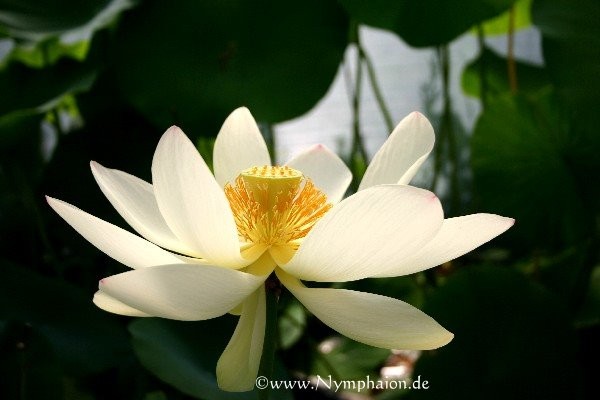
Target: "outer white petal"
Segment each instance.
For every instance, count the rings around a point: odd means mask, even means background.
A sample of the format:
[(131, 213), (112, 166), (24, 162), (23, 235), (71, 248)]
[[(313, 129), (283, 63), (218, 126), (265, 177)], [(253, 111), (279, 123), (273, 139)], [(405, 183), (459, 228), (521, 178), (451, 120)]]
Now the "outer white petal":
[(46, 196), (49, 205), (70, 225), (87, 240), (100, 250), (119, 262), (131, 268), (139, 268), (153, 266), (186, 262), (195, 263), (195, 260), (175, 255), (157, 246), (150, 242), (116, 226), (91, 215), (68, 203)]
[(192, 143), (178, 127), (171, 127), (162, 137), (158, 145), (153, 159), (152, 172), (155, 196), (161, 213), (174, 234), (187, 246), (194, 249), (199, 255), (213, 264), (234, 267), (241, 267), (248, 263), (240, 255), (237, 230), (229, 204), (222, 189), (215, 180), (210, 170)]
[(374, 277), (387, 277), (412, 274), (441, 264), (461, 256), (487, 242), (509, 229), (515, 223), (514, 219), (491, 214), (474, 214), (455, 218), (446, 219), (437, 235), (425, 246), (400, 263), (387, 270), (380, 270)]
[(218, 385), (221, 389), (232, 392), (249, 391), (253, 389), (258, 372), (262, 353), (265, 332), (266, 316), (265, 290), (263, 285), (254, 292), (243, 304), (242, 313), (232, 337), (217, 363), (216, 372)]
[(250, 295), (263, 283), (266, 278), (226, 268), (206, 265), (198, 265), (180, 264), (178, 265), (167, 265), (135, 270), (105, 278), (100, 281), (100, 290), (117, 300), (133, 308), (150, 315), (177, 320), (202, 320), (217, 317), (226, 313)]
[(185, 254), (194, 255), (193, 250), (184, 245), (172, 232), (164, 220), (159, 210), (152, 185), (134, 176), (118, 170), (105, 168), (98, 163), (91, 161), (91, 168), (94, 176), (99, 186), (112, 205), (127, 222), (132, 227), (141, 235), (147, 239), (165, 248)]
[(454, 335), (446, 330), (431, 317), (407, 303), (389, 297), (368, 293), (342, 289), (314, 288), (306, 288), (298, 280), (278, 269), (277, 274), (280, 280), (301, 303), (312, 313), (323, 322), (335, 330), (352, 339), (372, 346), (393, 349), (414, 349), (425, 350), (438, 348), (450, 342)]
[(243, 170), (255, 166), (271, 165), (270, 158), (266, 144), (258, 128), (256, 123), (249, 110), (244, 107), (240, 107), (232, 112), (225, 121), (215, 141), (213, 152), (213, 164), (216, 180), (222, 187), (228, 182), (232, 182), (240, 173)]
[(291, 159), (287, 165), (302, 172), (304, 175), (312, 180), (316, 187), (323, 191), (327, 196), (329, 202), (335, 204), (339, 202), (343, 197), (352, 179), (352, 175), (350, 171), (343, 161), (334, 153), (324, 146), (319, 144), (311, 147)]
[(149, 315), (125, 304), (117, 300), (105, 293), (99, 290), (95, 294), (93, 298), (93, 302), (100, 308), (106, 311), (113, 313), (127, 316), (144, 317), (149, 317)]
[(370, 277), (398, 265), (432, 239), (440, 228), (443, 221), (443, 213), (440, 202), (434, 194), (428, 191), (410, 186), (396, 185), (382, 185), (359, 192), (336, 205), (322, 219), (318, 221), (306, 237), (293, 257), (288, 263), (280, 266), (287, 272), (301, 279), (315, 281), (340, 282)]
[(372, 186), (382, 184), (408, 184), (433, 148), (435, 137), (433, 129), (427, 118), (417, 112), (412, 112), (399, 123), (374, 157), (366, 170), (358, 190), (365, 189)]

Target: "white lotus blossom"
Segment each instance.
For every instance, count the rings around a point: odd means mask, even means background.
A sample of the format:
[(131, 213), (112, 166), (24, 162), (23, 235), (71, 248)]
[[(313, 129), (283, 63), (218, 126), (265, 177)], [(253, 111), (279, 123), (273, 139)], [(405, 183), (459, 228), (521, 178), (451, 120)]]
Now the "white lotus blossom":
[(445, 219), (439, 200), (432, 192), (407, 185), (432, 149), (435, 137), (429, 121), (417, 112), (402, 120), (370, 163), (357, 193), (343, 200), (352, 175), (340, 158), (322, 145), (313, 146), (290, 160), (285, 166), (272, 166), (266, 145), (249, 110), (240, 107), (228, 117), (214, 142), (214, 176), (190, 140), (175, 126), (162, 135), (152, 161), (152, 185), (127, 173), (91, 163), (92, 172), (103, 193), (138, 236), (93, 216), (65, 202), (48, 197), (49, 205), (88, 241), (114, 259), (133, 270), (102, 279), (93, 300), (97, 306), (112, 313), (133, 316), (153, 316), (179, 320), (203, 320), (241, 311), (238, 325), (217, 366), (218, 384), (227, 391), (252, 390), (261, 358), (265, 328), (265, 279), (272, 273), (312, 313), (330, 327), (352, 339), (380, 348), (433, 349), (447, 344), (454, 336), (429, 316), (406, 303), (390, 297), (344, 289), (306, 287), (301, 281), (342, 282), (372, 277), (392, 277), (419, 272), (461, 256), (507, 230), (515, 220), (491, 214), (481, 214)]

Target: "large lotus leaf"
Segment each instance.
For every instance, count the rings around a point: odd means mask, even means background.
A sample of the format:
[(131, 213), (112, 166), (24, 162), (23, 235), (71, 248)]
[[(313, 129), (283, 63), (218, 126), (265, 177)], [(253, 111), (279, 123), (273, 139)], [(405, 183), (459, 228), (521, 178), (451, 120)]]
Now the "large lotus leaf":
[(435, 317), (437, 321), (455, 334), (453, 341), (440, 349), (424, 354), (417, 364), (413, 375), (429, 380), (429, 390), (414, 390), (410, 392), (410, 399), (525, 399), (538, 398), (549, 399), (582, 398), (580, 371), (575, 359), (577, 348), (576, 338), (564, 306), (552, 293), (518, 273), (504, 268), (478, 266), (461, 271), (450, 277), (444, 285), (435, 291), (427, 301), (424, 311)]
[(115, 40), (116, 49), (115, 62), (120, 86), (126, 98), (160, 129), (177, 124), (193, 135), (215, 135), (216, 131), (208, 128), (215, 119), (222, 119), (235, 108), (242, 105), (248, 106), (257, 120), (272, 122), (290, 119), (306, 112), (323, 97), (336, 73), (347, 42), (347, 21), (343, 10), (332, 0), (312, 0), (294, 3), (269, 1), (248, 2), (244, 1), (204, 2), (186, 0), (175, 2), (147, 1), (121, 21)]
[(351, 16), (360, 22), (377, 27), (394, 31), (411, 46), (421, 47), (434, 46), (447, 43), (466, 31), (474, 25), (496, 16), (507, 10), (513, 4), (514, 0), (422, 0), (418, 1), (410, 0), (375, 0), (371, 1), (351, 0), (340, 0)]
[[(224, 316), (213, 320), (194, 322), (182, 322), (153, 318), (139, 319), (130, 324), (129, 329), (132, 335), (132, 341), (135, 352), (142, 364), (156, 376), (185, 393), (196, 398), (208, 400), (228, 400), (257, 399), (257, 390), (249, 392), (236, 393), (226, 392), (219, 389), (216, 382), (215, 369), (218, 358), (226, 346), (235, 328), (235, 319), (231, 316)], [(272, 391), (270, 398), (277, 400), (288, 400), (292, 397), (289, 392), (283, 391)], [(281, 368), (276, 366), (277, 379), (286, 379), (282, 375)]]
[(37, 399), (56, 400), (63, 399), (63, 391), (62, 372), (51, 345), (39, 330), (29, 325), (14, 321), (8, 322), (0, 321), (0, 373), (2, 377), (0, 381), (0, 397), (4, 399), (37, 400)]
[(595, 108), (600, 100), (600, 41), (600, 3), (596, 0), (581, 0), (577, 1), (563, 0), (536, 0), (533, 5), (532, 12), (533, 20), (543, 34), (543, 54), (548, 69), (561, 95), (566, 102), (581, 128), (586, 131), (590, 138), (597, 137), (597, 128), (600, 121), (600, 115)]
[(93, 32), (107, 25), (125, 9), (132, 7), (137, 0), (88, 0), (84, 1), (68, 0), (0, 0), (0, 33), (29, 42), (38, 42), (57, 37), (64, 43), (73, 43), (90, 38)]
[(91, 300), (92, 294), (87, 294), (63, 281), (44, 277), (25, 268), (5, 261), (0, 261), (4, 277), (0, 282), (0, 319), (20, 321), (31, 325), (46, 338), (66, 371), (76, 375), (97, 372), (116, 365), (129, 351), (125, 331), (106, 313), (94, 306)]
[[(493, 95), (504, 94), (511, 91), (508, 78), (508, 72), (507, 59), (499, 55), (490, 49), (484, 48), (483, 53), (467, 65), (462, 74), (461, 84), (464, 92), (469, 95), (475, 97), (481, 97), (481, 78), (485, 79), (486, 96)], [(550, 83), (546, 69), (542, 67), (522, 62), (516, 62), (516, 74), (518, 78), (518, 87), (520, 91), (537, 91)]]
[(0, 72), (0, 111), (0, 116), (19, 110), (26, 110), (42, 112), (46, 112), (60, 99), (65, 95), (88, 90), (96, 78), (96, 71), (94, 67), (88, 64), (82, 64), (71, 61), (63, 61), (51, 67), (42, 70), (32, 69), (19, 64), (12, 65)]
[(591, 225), (580, 193), (583, 188), (578, 181), (573, 157), (575, 138), (570, 136), (564, 110), (560, 108), (551, 93), (544, 91), (536, 97), (502, 95), (492, 99), (478, 120), (472, 138), (472, 160), (475, 193), (479, 202), (478, 208), (515, 218), (516, 225), (506, 237), (517, 239), (516, 246), (538, 246), (551, 249), (558, 245), (577, 242), (587, 235)]

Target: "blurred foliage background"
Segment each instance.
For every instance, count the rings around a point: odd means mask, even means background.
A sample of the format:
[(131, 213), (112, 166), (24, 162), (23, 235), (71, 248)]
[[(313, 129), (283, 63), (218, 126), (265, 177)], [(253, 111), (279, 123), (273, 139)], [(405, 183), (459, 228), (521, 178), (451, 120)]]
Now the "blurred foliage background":
[[(442, 194), (447, 217), (483, 211), (516, 217), (516, 226), (491, 244), (460, 259), (415, 276), (353, 282), (346, 286), (399, 298), (423, 309), (456, 335), (454, 341), (440, 350), (421, 353), (376, 349), (342, 338), (305, 312), (297, 302), (284, 294), (280, 306), (279, 376), (285, 378), (319, 374), (341, 380), (390, 375), (398, 379), (420, 376), (430, 382), (430, 390), (361, 392), (365, 399), (530, 399), (597, 398), (594, 369), (598, 361), (600, 307), (599, 220), (600, 133), (600, 3), (596, 0), (380, 0), (228, 1), (43, 0), (0, 0), (0, 399), (255, 399), (257, 393), (230, 394), (217, 390), (213, 368), (235, 325), (234, 316), (193, 323), (120, 317), (103, 312), (90, 303), (99, 279), (126, 269), (89, 245), (46, 206), (44, 194), (55, 195), (113, 223), (124, 226), (94, 183), (87, 164), (93, 159), (149, 180), (151, 156), (162, 132), (172, 124), (179, 124), (209, 160), (211, 143), (226, 115), (241, 104), (249, 107), (271, 141), (273, 124), (306, 114), (325, 95), (350, 45), (356, 49), (365, 74), (372, 72), (357, 31), (363, 24), (390, 31), (414, 48), (434, 48), (438, 53), (442, 108), (434, 120), (437, 138), (430, 189), (445, 181), (447, 188)], [(458, 132), (448, 87), (449, 44), (468, 31), (479, 38), (479, 56), (462, 71), (463, 92), (480, 100), (483, 108), (472, 131)], [(542, 33), (543, 67), (517, 61), (511, 51), (515, 30), (533, 25)], [(357, 118), (361, 97), (354, 92), (353, 124), (346, 127), (352, 150), (343, 156), (352, 168), (358, 182), (367, 160)], [(274, 398), (355, 398), (353, 393), (275, 391)], [(500, 56), (485, 45), (486, 36), (508, 34), (508, 56)], [(379, 102), (382, 114), (391, 123), (383, 101)]]

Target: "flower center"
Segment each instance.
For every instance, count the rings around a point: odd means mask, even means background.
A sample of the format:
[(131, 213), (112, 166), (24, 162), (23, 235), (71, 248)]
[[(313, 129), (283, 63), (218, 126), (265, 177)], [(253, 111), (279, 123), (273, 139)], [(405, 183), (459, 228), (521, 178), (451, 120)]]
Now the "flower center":
[[(277, 259), (290, 258), (299, 246), (299, 240), (306, 236), (313, 226), (332, 206), (327, 200), (325, 194), (315, 187), (311, 180), (303, 176), (301, 172), (286, 166), (263, 166), (246, 169), (238, 176), (233, 184), (226, 184), (224, 190), (233, 212), (239, 235), (248, 243), (259, 247), (259, 252), (269, 249), (274, 256), (278, 253)], [(282, 252), (288, 255), (282, 256)]]

